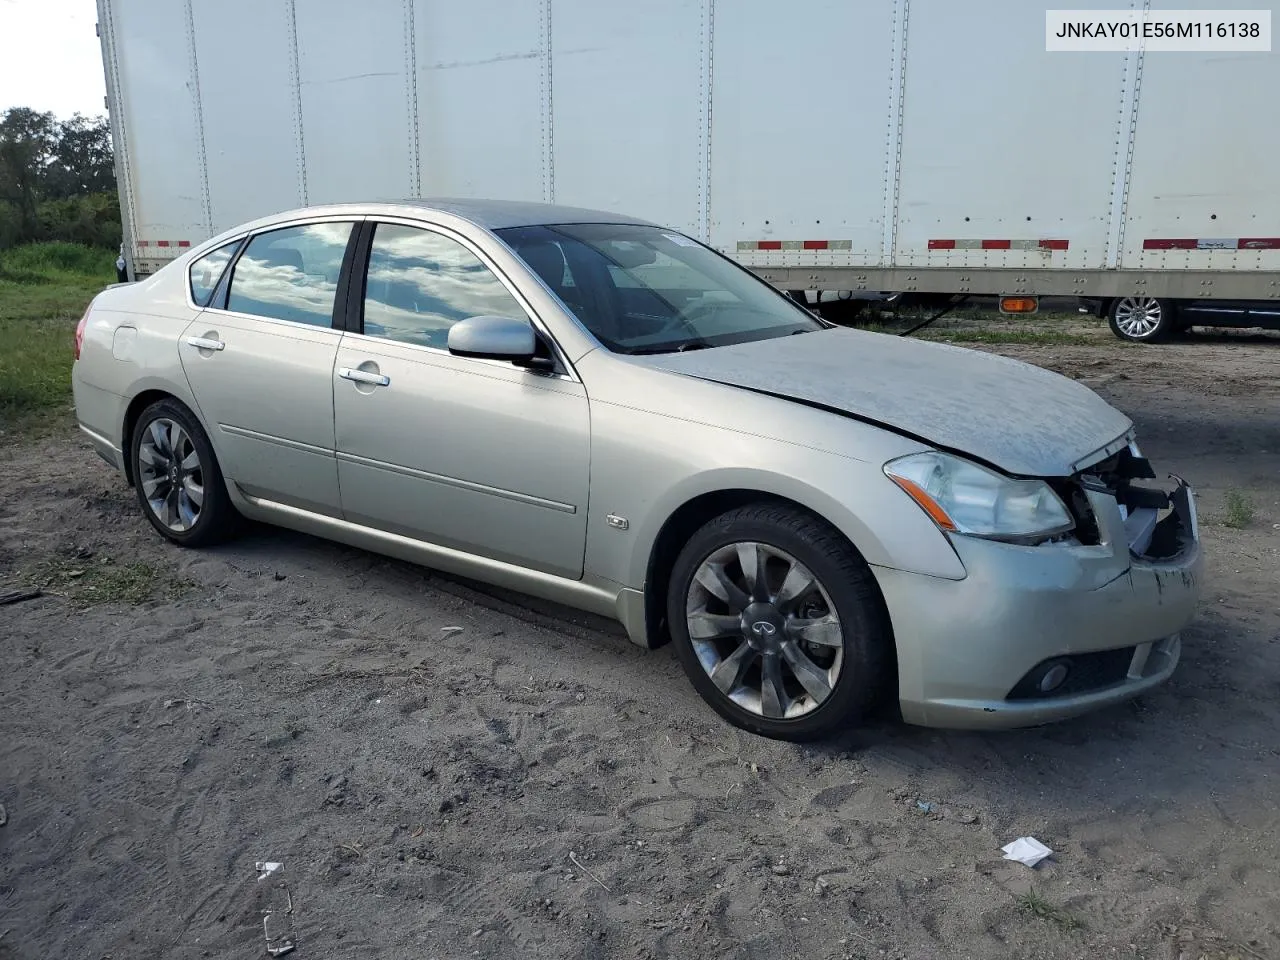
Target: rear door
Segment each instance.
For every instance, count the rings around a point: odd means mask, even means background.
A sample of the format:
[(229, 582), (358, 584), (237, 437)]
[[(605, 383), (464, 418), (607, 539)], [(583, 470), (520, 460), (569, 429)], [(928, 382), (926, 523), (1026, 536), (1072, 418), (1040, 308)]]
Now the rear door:
[(567, 371), (544, 374), (503, 362), (453, 356), (447, 349), (448, 329), (458, 320), (477, 315), (531, 316), (512, 285), (480, 257), (480, 249), (451, 232), (402, 223), (378, 222), (373, 228), (362, 309), (362, 333), (348, 333), (340, 345), (334, 380), (337, 455), (344, 516), (351, 521), (536, 570), (576, 578), (582, 576), (589, 478), (590, 427), (586, 388)]
[(213, 296), (213, 303), (186, 328), (179, 345), (183, 366), (227, 478), (246, 494), (333, 516), (340, 515), (337, 470), (334, 457), (333, 368), (342, 335), (336, 301), (345, 281), (343, 273), (355, 223), (349, 219), (313, 221), (275, 228), (252, 236)]

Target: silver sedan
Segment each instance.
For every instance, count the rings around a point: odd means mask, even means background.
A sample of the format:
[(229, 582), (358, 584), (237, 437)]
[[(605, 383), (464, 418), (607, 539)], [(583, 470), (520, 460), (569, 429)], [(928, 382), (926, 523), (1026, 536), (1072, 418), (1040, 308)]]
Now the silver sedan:
[(830, 326), (720, 254), (677, 231), (627, 217), (564, 207), (473, 200), (318, 207), (259, 220), (212, 239), (141, 282), (109, 288), (93, 301), (78, 329), (74, 381), (79, 427), (135, 489), (143, 513), (162, 536), (193, 548), (230, 536), (241, 516), (289, 527), (617, 618), (637, 645), (673, 644), (696, 690), (728, 721), (769, 736), (801, 740), (851, 727), (887, 694), (910, 723), (983, 729), (1057, 720), (1137, 694), (1168, 678), (1180, 657), (1179, 633), (1194, 613), (1202, 564), (1192, 492), (1177, 478), (1162, 482), (1137, 447), (1131, 422), (1082, 385), (1032, 366), (966, 350)]

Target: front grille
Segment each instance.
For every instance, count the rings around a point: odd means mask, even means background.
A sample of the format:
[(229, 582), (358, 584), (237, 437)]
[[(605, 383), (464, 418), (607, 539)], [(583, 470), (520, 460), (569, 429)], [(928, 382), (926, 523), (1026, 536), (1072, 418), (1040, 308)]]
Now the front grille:
[[(1038, 664), (1023, 677), (1007, 696), (1008, 700), (1054, 699), (1098, 691), (1124, 682), (1133, 659), (1136, 647), (1130, 646), (1124, 648), (1051, 658)], [(1040, 692), (1038, 685), (1047, 668), (1058, 663), (1066, 664), (1070, 670), (1062, 685), (1047, 693)]]

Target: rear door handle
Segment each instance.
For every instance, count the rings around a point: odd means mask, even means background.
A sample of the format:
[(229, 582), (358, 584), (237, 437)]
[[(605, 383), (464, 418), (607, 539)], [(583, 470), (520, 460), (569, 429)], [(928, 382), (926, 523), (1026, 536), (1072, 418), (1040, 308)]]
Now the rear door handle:
[(202, 350), (222, 351), (225, 347), (224, 341), (209, 338), (192, 336), (186, 338), (187, 344)]
[(389, 386), (390, 380), (388, 376), (357, 369), (347, 368), (340, 368), (339, 377), (355, 382), (377, 386)]

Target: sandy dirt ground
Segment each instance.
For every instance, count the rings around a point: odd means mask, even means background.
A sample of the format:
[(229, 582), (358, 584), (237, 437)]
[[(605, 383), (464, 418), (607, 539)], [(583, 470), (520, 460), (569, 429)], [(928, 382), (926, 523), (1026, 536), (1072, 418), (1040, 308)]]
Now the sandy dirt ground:
[[(887, 718), (832, 742), (801, 747), (749, 736), (722, 724), (688, 686), (669, 648), (644, 653), (610, 624), (305, 536), (259, 527), (221, 549), (190, 552), (162, 544), (140, 516), (131, 491), (70, 433), (0, 450), (0, 591), (38, 578), (51, 593), (0, 610), (0, 941), (4, 960), (266, 956), (260, 910), (277, 877), (289, 886), (297, 958), (460, 958), (1149, 958), (1280, 958), (1280, 338), (1207, 338), (1157, 347), (1129, 347), (1102, 336), (1094, 346), (1017, 346), (999, 350), (1084, 380), (1134, 418), (1147, 455), (1199, 487), (1209, 567), (1202, 611), (1184, 639), (1184, 662), (1170, 684), (1141, 700), (1073, 723), (993, 735), (911, 729)], [(1001, 860), (1000, 845), (1029, 834), (1057, 851), (1035, 871)], [(1242, 529), (1226, 526), (1228, 494), (1248, 499), (1255, 515)], [(260, 885), (253, 864), (281, 860), (285, 867)]]

